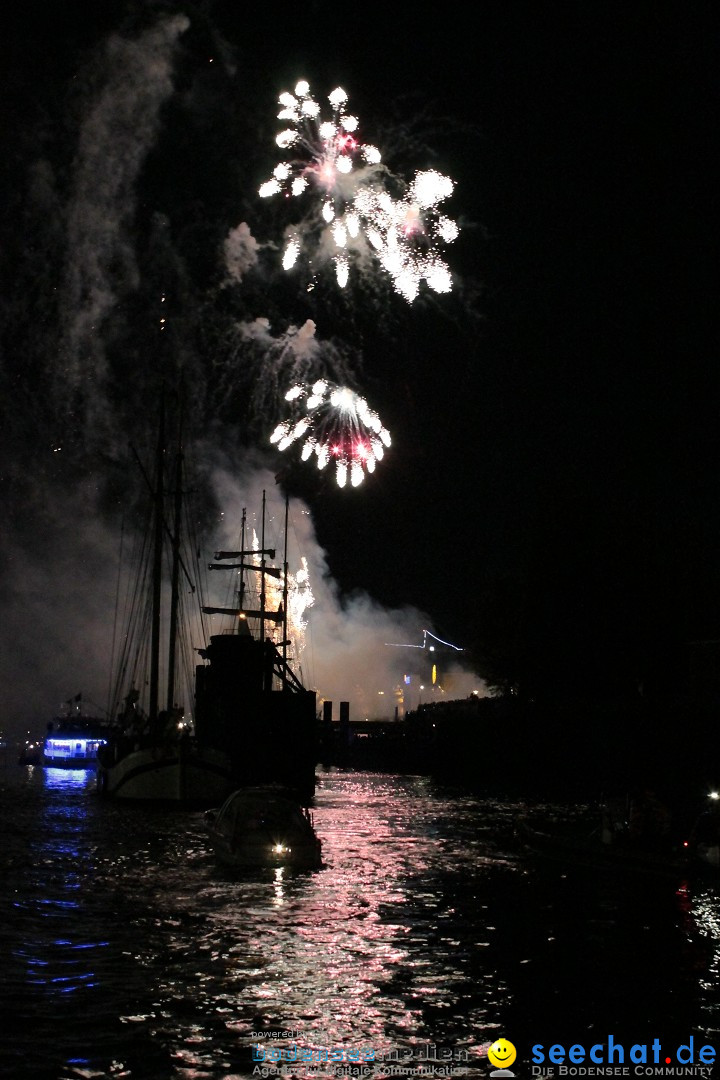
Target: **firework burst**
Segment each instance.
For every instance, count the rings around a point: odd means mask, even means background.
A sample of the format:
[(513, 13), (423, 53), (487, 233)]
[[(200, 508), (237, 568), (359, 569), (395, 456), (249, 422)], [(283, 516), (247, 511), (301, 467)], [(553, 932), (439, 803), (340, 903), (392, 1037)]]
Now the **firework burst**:
[(325, 380), (319, 380), (311, 386), (296, 385), (284, 396), (292, 410), (292, 417), (277, 426), (270, 437), (270, 442), (283, 451), (296, 442), (302, 443), (301, 460), (309, 460), (314, 454), (320, 471), (334, 460), (338, 485), (343, 488), (349, 480), (352, 486), (361, 485), (366, 473), (374, 473), (375, 466), (391, 443), (390, 434), (365, 399), (346, 387), (335, 385)]
[(436, 293), (447, 293), (453, 288), (450, 269), (439, 254), (440, 243), (451, 243), (460, 231), (453, 220), (438, 211), (438, 204), (453, 194), (454, 183), (450, 178), (432, 170), (417, 173), (402, 199), (394, 199), (385, 191), (376, 187), (367, 187), (358, 191), (354, 204), (359, 215), (366, 224), (366, 232), (380, 263), (390, 276), (397, 291), (409, 301), (414, 299), (423, 280)]
[(297, 84), (295, 94), (283, 93), (279, 100), (283, 107), (278, 116), (292, 125), (279, 133), (276, 144), (294, 157), (277, 165), (271, 178), (258, 190), (261, 197), (283, 194), (287, 197), (305, 197), (306, 214), (299, 223), (289, 229), (281, 263), (287, 271), (295, 265), (302, 251), (315, 244), (315, 256), (332, 260), (338, 284), (343, 287), (348, 283), (351, 261), (362, 264), (374, 259), (388, 273), (396, 290), (410, 302), (414, 299), (423, 280), (435, 292), (449, 292), (452, 284), (449, 268), (439, 254), (440, 243), (451, 243), (459, 233), (457, 224), (437, 210), (438, 204), (453, 194), (453, 180), (433, 170), (418, 172), (409, 185), (390, 173), (381, 162), (380, 152), (373, 146), (361, 143), (357, 137), (358, 118), (346, 112), (347, 94), (339, 87), (330, 94), (331, 119), (322, 120), (320, 107), (304, 81)]
[[(276, 137), (278, 147), (295, 155), (290, 160), (277, 165), (270, 180), (263, 184), (258, 192), (262, 198), (282, 193), (290, 197), (298, 197), (310, 192), (320, 196), (320, 223), (317, 219), (317, 198), (313, 203), (316, 218), (313, 230), (320, 229), (320, 247), (331, 253), (339, 285), (347, 284), (349, 269), (349, 253), (353, 248), (362, 247), (361, 222), (353, 208), (353, 200), (359, 183), (378, 176), (381, 156), (377, 148), (362, 143), (357, 139), (358, 119), (346, 111), (347, 95), (343, 88), (336, 88), (328, 97), (332, 112), (328, 119), (322, 119), (320, 106), (311, 95), (308, 83), (302, 80), (295, 88), (295, 94), (282, 93), (279, 100), (282, 107), (277, 117), (292, 124)], [(309, 231), (307, 223), (290, 232), (283, 256), (283, 267), (288, 270), (295, 264), (303, 244), (303, 233)]]

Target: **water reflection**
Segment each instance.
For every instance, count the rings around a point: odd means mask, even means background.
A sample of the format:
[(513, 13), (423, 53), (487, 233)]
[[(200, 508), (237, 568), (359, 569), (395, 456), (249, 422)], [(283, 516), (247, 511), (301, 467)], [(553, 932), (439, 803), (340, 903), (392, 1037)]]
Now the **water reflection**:
[(85, 792), (95, 787), (95, 770), (90, 768), (75, 769), (52, 767), (43, 767), (42, 772), (45, 788), (49, 790), (71, 792)]
[[(334, 773), (322, 776), (314, 810), (315, 827), (323, 843), (324, 866), (310, 874), (272, 869), (229, 879), (214, 863), (201, 814), (129, 806), (98, 799), (62, 770), (63, 777), (17, 778), (12, 792), (0, 777), (0, 799), (8, 826), (0, 862), (6, 885), (0, 930), (6, 965), (2, 1009), (14, 1037), (0, 1064), (12, 1077), (113, 1075), (145, 1080), (252, 1075), (252, 1047), (371, 1048), (375, 1054), (409, 1055), (414, 1066), (432, 1058), (432, 1047), (467, 1053), (471, 1069), (488, 1074), (481, 1049), (501, 1035), (511, 1038), (526, 1061), (530, 1035), (545, 1043), (553, 1032), (582, 1043), (590, 1033), (627, 1030), (636, 1042), (676, 1026), (684, 1039), (691, 1029), (717, 1035), (720, 955), (720, 901), (711, 885), (678, 882), (667, 889), (536, 864), (517, 847), (513, 823), (521, 807), (440, 790), (425, 779)], [(268, 1040), (266, 1031), (290, 1031), (284, 1039)]]
[(92, 926), (86, 923), (82, 915), (82, 893), (91, 870), (85, 825), (91, 810), (86, 790), (93, 777), (91, 769), (40, 768), (29, 782), (37, 784), (36, 790), (46, 793), (38, 805), (39, 812), (32, 840), (33, 865), (22, 891), (18, 890), (12, 903), (18, 917), (17, 928), (20, 932), (11, 953), (27, 984), (41, 990), (51, 1009), (55, 998), (90, 990), (97, 985), (95, 967), (98, 951), (107, 947), (107, 940), (99, 940)]
[(284, 877), (284, 867), (279, 867), (274, 869), (274, 902), (277, 907), (283, 904), (285, 900)]
[[(377, 1055), (405, 1047), (414, 1053), (438, 1040), (457, 1046), (478, 1047), (497, 1018), (479, 998), (475, 971), (489, 931), (486, 923), (487, 903), (473, 907), (472, 923), (462, 926), (469, 912), (460, 894), (476, 879), (479, 894), (495, 874), (518, 875), (518, 865), (497, 846), (498, 831), (472, 821), (477, 801), (467, 800), (463, 807), (468, 819), (460, 829), (450, 827), (458, 808), (429, 798), (430, 785), (421, 779), (340, 775), (328, 778), (320, 787), (314, 814), (316, 828), (323, 841), (324, 867), (316, 873), (229, 882), (219, 880), (211, 868), (205, 889), (188, 897), (174, 893), (167, 915), (178, 926), (168, 934), (167, 978), (158, 987), (161, 1009), (175, 1014), (186, 991), (186, 968), (193, 962), (197, 999), (206, 1013), (222, 1014), (225, 1036), (234, 1035), (236, 1053), (258, 1043), (252, 1032), (274, 1030), (300, 1032), (308, 1047), (371, 1046)], [(188, 941), (186, 921), (199, 906), (205, 914), (194, 941)], [(482, 1028), (471, 1038), (467, 1017)], [(272, 1044), (291, 1049), (291, 1039)]]
[(686, 883), (681, 894), (681, 908), (684, 914), (683, 926), (686, 937), (686, 961), (698, 977), (701, 1017), (700, 1029), (717, 1048), (720, 1043), (720, 900), (715, 883), (711, 882), (700, 886), (693, 895), (693, 888)]

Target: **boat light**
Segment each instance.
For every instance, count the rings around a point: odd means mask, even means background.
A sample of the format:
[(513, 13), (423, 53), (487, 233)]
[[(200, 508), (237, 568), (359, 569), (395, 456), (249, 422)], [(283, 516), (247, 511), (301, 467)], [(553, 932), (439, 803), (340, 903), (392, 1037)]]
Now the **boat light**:
[(279, 854), (283, 854), (289, 852), (290, 849), (281, 843), (276, 843), (273, 847), (274, 853)]
[(52, 737), (48, 736), (45, 741), (45, 748), (46, 756), (59, 760), (68, 760), (90, 758), (97, 752), (98, 747), (107, 743), (106, 739), (102, 737), (69, 734), (64, 736), (60, 735)]

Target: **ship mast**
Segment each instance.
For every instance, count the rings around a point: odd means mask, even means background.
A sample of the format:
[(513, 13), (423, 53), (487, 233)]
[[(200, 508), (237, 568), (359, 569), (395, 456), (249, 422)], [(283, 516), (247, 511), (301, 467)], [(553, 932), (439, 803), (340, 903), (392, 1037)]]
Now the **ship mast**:
[(283, 608), (282, 641), (283, 689), (287, 688), (287, 672), (288, 668), (287, 655), (288, 637), (287, 639), (288, 617), (288, 528), (289, 506), (289, 496), (286, 490), (285, 500), (284, 543), (284, 559)]
[[(244, 611), (245, 583), (245, 566), (241, 563), (240, 577), (239, 602), (239, 609)], [(246, 508), (243, 506), (241, 525), (241, 550), (240, 554), (241, 560), (245, 555), (245, 543), (246, 521)], [(240, 622), (238, 621), (238, 628), (237, 632), (240, 633)]]
[(260, 641), (265, 642), (266, 600), (265, 573), (266, 572), (265, 529), (266, 505), (266, 493), (263, 489), (262, 498), (262, 514), (261, 537), (261, 556), (260, 573), (261, 577), (260, 588)]
[[(208, 564), (208, 570), (238, 570), (242, 573), (239, 594), (239, 606), (234, 608), (214, 607), (203, 606), (204, 614), (216, 614), (232, 616), (242, 620), (251, 618), (259, 620), (259, 641), (265, 641), (265, 626), (268, 621), (282, 624), (285, 629), (287, 600), (287, 581), (285, 582), (284, 599), (277, 611), (268, 611), (266, 607), (267, 597), (265, 577), (269, 575), (279, 580), (283, 574), (279, 568), (267, 565), (267, 558), (274, 560), (276, 556), (276, 548), (265, 548), (266, 491), (263, 491), (262, 506), (261, 549), (245, 549), (246, 513), (243, 508), (241, 542), (240, 550), (215, 552), (215, 560), (241, 559), (240, 563), (214, 562)], [(245, 587), (244, 573), (252, 571), (260, 574), (259, 599), (259, 607), (255, 609), (246, 608), (244, 603)], [(244, 561), (248, 557), (253, 559), (259, 557), (260, 563), (248, 563)], [(240, 632), (240, 622), (236, 632)]]
[(179, 421), (177, 455), (175, 466), (174, 516), (172, 542), (171, 599), (168, 652), (167, 699), (167, 710), (171, 711), (175, 705), (175, 677), (178, 629), (180, 552), (180, 543), (182, 524), (182, 512), (183, 494), (182, 490), (183, 472), (182, 427), (183, 419), (181, 402)]
[(156, 460), (156, 471), (154, 501), (154, 535), (152, 591), (151, 640), (150, 675), (150, 690), (149, 711), (151, 724), (156, 723), (158, 712), (159, 680), (160, 627), (162, 580), (163, 531), (164, 525), (163, 518), (164, 502), (163, 479), (163, 469), (165, 446), (165, 406), (163, 397), (160, 407), (160, 416)]

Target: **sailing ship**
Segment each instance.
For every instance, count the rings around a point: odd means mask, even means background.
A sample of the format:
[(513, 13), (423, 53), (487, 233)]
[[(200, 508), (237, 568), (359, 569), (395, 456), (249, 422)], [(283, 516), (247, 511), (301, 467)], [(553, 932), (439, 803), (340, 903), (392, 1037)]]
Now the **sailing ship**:
[[(267, 611), (265, 581), (270, 575), (282, 579), (283, 571), (271, 565), (274, 550), (244, 550), (216, 553), (217, 567), (240, 570), (241, 589), (237, 608), (212, 608), (202, 604), (199, 567), (196, 578), (190, 578), (190, 558), (183, 543), (184, 461), (181, 435), (178, 439), (171, 484), (164, 478), (168, 459), (164, 422), (161, 418), (153, 480), (145, 476), (152, 505), (150, 543), (144, 543), (128, 622), (150, 645), (140, 644), (129, 630), (124, 635), (110, 714), (116, 717), (113, 737), (98, 752), (97, 790), (114, 798), (216, 807), (236, 788), (266, 782), (281, 782), (307, 801), (313, 797), (315, 778), (315, 692), (306, 690), (293, 671), (287, 649), (287, 561), (284, 570), (284, 603), (279, 611)], [(258, 608), (245, 608), (245, 582), (249, 574), (260, 575), (260, 603)], [(202, 635), (200, 645), (188, 641), (184, 601), (188, 592), (195, 599), (194, 633)], [(208, 636), (206, 615), (226, 614), (230, 621), (225, 633)], [(165, 644), (166, 699), (161, 701), (161, 644)], [(184, 668), (189, 709), (181, 701), (179, 667)], [(165, 507), (172, 493), (173, 523), (166, 522)], [(167, 545), (169, 549), (169, 583), (162, 577)], [(265, 629), (275, 624), (277, 641)], [(197, 653), (201, 662), (191, 665), (191, 654)], [(140, 602), (149, 592), (149, 605)], [(147, 675), (141, 663), (147, 656)], [(181, 580), (190, 587), (181, 591)], [(197, 542), (189, 547), (197, 554)]]
[[(204, 614), (225, 616), (230, 622), (227, 633), (213, 635), (201, 655), (207, 663), (196, 668), (196, 725), (208, 740), (225, 748), (232, 758), (235, 785), (242, 788), (266, 784), (279, 784), (306, 805), (314, 795), (317, 754), (316, 693), (305, 688), (299, 675), (294, 671), (288, 649), (288, 565), (287, 560), (288, 500), (285, 496), (284, 534), (285, 560), (282, 569), (272, 565), (277, 550), (265, 546), (266, 497), (263, 491), (260, 548), (246, 547), (246, 514), (243, 509), (240, 549), (216, 552), (209, 569), (239, 572), (238, 606), (229, 607), (203, 607)], [(278, 597), (275, 611), (268, 604), (268, 581), (275, 582), (271, 592)], [(255, 607), (247, 576), (257, 579)]]

